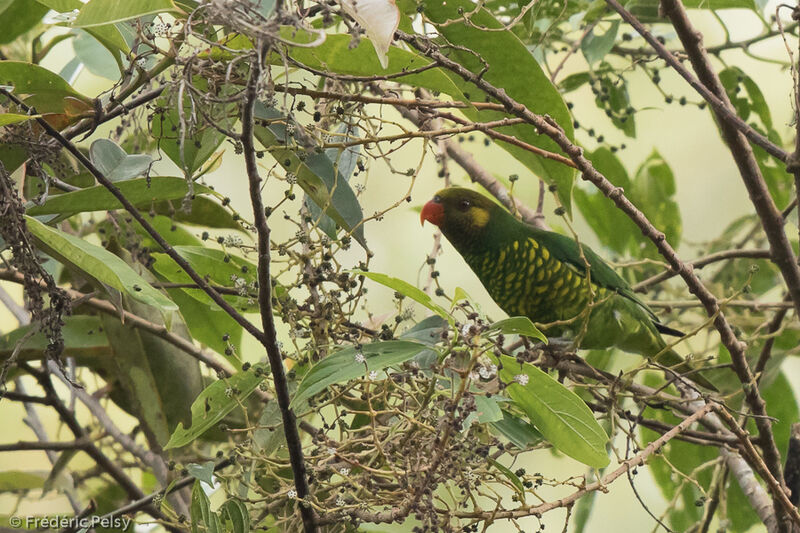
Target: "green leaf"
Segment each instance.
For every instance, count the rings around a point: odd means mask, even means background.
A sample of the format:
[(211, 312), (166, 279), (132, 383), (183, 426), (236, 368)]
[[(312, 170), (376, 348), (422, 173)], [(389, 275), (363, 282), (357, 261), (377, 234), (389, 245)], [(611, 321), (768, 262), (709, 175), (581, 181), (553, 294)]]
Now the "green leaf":
[(525, 503), (525, 489), (519, 477), (506, 467), (490, 457), (489, 457), (487, 462), (503, 474), (506, 478), (510, 480), (516, 489), (519, 496), (523, 504)]
[[(107, 357), (110, 349), (107, 337), (99, 317), (86, 315), (72, 315), (64, 318), (61, 331), (64, 342), (63, 357), (74, 357), (78, 364), (84, 365), (89, 361)], [(47, 336), (34, 325), (26, 325), (0, 336), (0, 360), (9, 356), (21, 339), (27, 338), (17, 357), (23, 360), (41, 359), (45, 350), (49, 343)], [(33, 335), (29, 336), (30, 331), (36, 331)]]
[[(7, 44), (12, 42), (22, 35), (36, 26), (47, 12), (47, 8), (37, 4), (31, 5), (30, 0), (15, 0), (0, 3), (0, 44)], [(0, 76), (0, 84), (5, 83)]]
[[(595, 419), (591, 411), (579, 397), (550, 376), (531, 364), (525, 363), (521, 365), (512, 357), (500, 356), (503, 368), (499, 372), (500, 378), (508, 384), (506, 390), (511, 399), (521, 408), (548, 442), (561, 452), (589, 466), (601, 468), (609, 464), (609, 459), (605, 448), (608, 437)], [(527, 376), (527, 383), (522, 385), (516, 381), (515, 376)]]
[[(156, 380), (156, 371), (150, 365), (150, 351), (145, 347), (143, 334), (140, 330), (124, 326), (117, 317), (104, 314), (100, 317), (108, 336), (113, 353), (112, 363), (120, 391), (117, 401), (120, 406), (137, 418), (151, 448), (156, 449), (164, 444), (169, 437), (171, 428), (165, 412), (168, 402)], [(154, 355), (166, 358), (171, 353), (160, 351)], [(187, 404), (191, 398), (184, 398), (185, 404), (181, 403), (169, 407), (179, 407)]]
[(223, 522), (230, 525), (230, 529), (225, 529), (233, 533), (250, 533), (250, 517), (244, 504), (239, 500), (230, 498), (224, 502), (219, 511), (221, 515)]
[(243, 230), (243, 228), (231, 212), (214, 200), (200, 195), (202, 189), (196, 183), (195, 188), (196, 196), (191, 201), (191, 211), (187, 213), (182, 209), (182, 196), (179, 203), (174, 200), (164, 200), (153, 205), (153, 211), (171, 217), (175, 222), (212, 228)]
[(503, 419), (503, 414), (495, 397), (488, 397), (479, 395), (475, 395), (476, 411), (479, 423), (490, 423), (499, 421)]
[[(188, 424), (191, 419), (190, 404), (203, 389), (204, 384), (199, 361), (164, 339), (145, 330), (131, 328), (114, 316), (104, 314), (103, 323), (114, 353), (113, 361), (118, 369), (117, 377), (125, 395), (120, 398), (127, 401), (133, 414), (146, 424), (145, 430), (152, 443), (154, 438), (159, 448), (167, 441), (171, 432), (180, 422)], [(135, 301), (124, 301), (121, 307), (150, 322), (167, 327), (163, 318), (155, 309)], [(118, 241), (111, 241), (112, 248), (148, 282), (156, 280), (142, 265), (133, 261), (128, 250), (122, 249)], [(179, 316), (169, 316), (168, 326), (172, 334), (191, 342), (192, 338), (186, 325)]]
[(402, 280), (380, 273), (357, 270), (351, 270), (350, 273), (361, 275), (396, 291), (403, 295), (408, 297), (424, 306), (438, 315), (448, 322), (452, 327), (456, 320), (443, 308), (434, 302), (430, 296), (416, 287)]
[(207, 461), (201, 464), (195, 463), (190, 463), (186, 465), (186, 469), (189, 475), (200, 481), (207, 483), (210, 488), (214, 486), (213, 478), (215, 463), (212, 461)]
[[(325, 154), (333, 165), (331, 176), (336, 175), (348, 183), (351, 176), (356, 167), (360, 152), (361, 144), (344, 148), (329, 148), (325, 150)], [(305, 204), (315, 224), (332, 239), (336, 240), (336, 224), (328, 215), (323, 213), (321, 207), (316, 204), (310, 197), (306, 195)], [(345, 142), (359, 136), (360, 128), (343, 122), (337, 129), (337, 135), (331, 135), (330, 142)], [(361, 216), (361, 210), (357, 200), (353, 194), (353, 198), (347, 201), (355, 201), (355, 205), (358, 209), (358, 216)], [(331, 202), (338, 202), (335, 192)], [(326, 184), (334, 180), (327, 180)]]
[[(298, 157), (299, 150), (293, 146), (294, 141), (287, 135), (285, 125), (276, 122), (267, 126), (256, 126), (254, 133), (259, 141), (286, 171), (296, 175), (298, 183), (312, 201), (346, 231), (352, 233), (354, 238), (366, 249), (363, 226), (363, 214), (357, 198), (346, 178), (336, 171), (333, 162), (323, 153), (318, 153), (314, 151), (304, 152), (304, 159)], [(258, 102), (255, 109), (255, 117), (266, 120), (282, 119), (283, 114)]]
[(37, 118), (38, 118), (42, 115), (27, 115), (11, 113), (4, 113), (0, 115), (0, 127), (18, 123)]
[[(600, 86), (597, 91), (595, 101), (598, 108), (605, 111), (610, 118), (613, 125), (620, 130), (627, 136), (632, 138), (636, 136), (636, 130), (635, 115), (628, 112), (631, 107), (630, 98), (627, 87), (627, 80), (609, 74), (598, 78), (598, 82)], [(611, 71), (611, 67), (606, 63), (601, 63), (601, 69)]]
[[(574, 139), (572, 119), (562, 97), (524, 43), (512, 31), (499, 31), (504, 26), (484, 8), (477, 9), (474, 3), (469, 0), (450, 0), (446, 2), (425, 2), (425, 13), (436, 26), (440, 35), (457, 47), (465, 47), (467, 51), (456, 48), (447, 50), (448, 56), (476, 74), (480, 72), (483, 78), (535, 113), (549, 116), (562, 127), (569, 139)], [(529, 169), (548, 183), (557, 185), (557, 194), (567, 213), (571, 213), (571, 193), (575, 174), (574, 170), (560, 163), (541, 157), (521, 148), (501, 142), (500, 145)], [(560, 153), (558, 145), (545, 135), (538, 135), (529, 124), (521, 124), (498, 129), (502, 132), (545, 150)], [(478, 111), (473, 108), (461, 110), (471, 120), (481, 122), (498, 119), (509, 115), (493, 111)], [(450, 76), (469, 99), (482, 100), (483, 96), (477, 87), (468, 85), (454, 75)], [(470, 23), (466, 24), (460, 21), (463, 17), (462, 13), (470, 13)], [(484, 64), (479, 58), (486, 62), (490, 68), (484, 72)], [(494, 31), (483, 31), (481, 27), (489, 28)]]
[(115, 143), (108, 139), (97, 139), (90, 147), (89, 152), (92, 162), (109, 180), (114, 181), (128, 180), (144, 173), (148, 170), (152, 162), (152, 158), (148, 155), (141, 154), (129, 155)]
[[(124, 68), (120, 57), (126, 55), (131, 51), (129, 47), (119, 30), (116, 26), (109, 24), (109, 25), (93, 27), (78, 32), (78, 39), (83, 31), (91, 35), (111, 53), (118, 67), (118, 72), (122, 72)], [(79, 10), (85, 5), (79, 0), (35, 0), (39, 3), (59, 13), (68, 13), (74, 10)], [(84, 63), (91, 69), (90, 65), (93, 59), (89, 58), (90, 62), (86, 64), (87, 57), (76, 49), (76, 54), (80, 55)], [(81, 52), (89, 52), (88, 47)]]
[(18, 168), (28, 159), (28, 155), (26, 149), (19, 144), (9, 142), (5, 143), (0, 143), (0, 161), (8, 172), (12, 172)]
[(69, 483), (69, 473), (64, 472), (66, 468), (74, 457), (78, 454), (80, 450), (74, 449), (60, 452), (47, 477), (42, 488), (42, 496), (57, 487), (60, 483), (65, 482)]
[(54, 257), (76, 268), (101, 284), (123, 292), (132, 299), (157, 308), (163, 312), (176, 311), (178, 307), (162, 293), (155, 289), (120, 258), (101, 247), (91, 244), (84, 240), (47, 226), (26, 214), (26, 223), (29, 230), (36, 240), (38, 245)]
[(585, 84), (591, 82), (591, 76), (589, 72), (581, 72), (579, 73), (571, 74), (562, 80), (559, 85), (564, 93), (570, 92), (576, 90)]
[[(744, 71), (737, 67), (729, 67), (719, 72), (719, 77), (730, 99), (735, 106), (739, 115), (746, 120), (751, 110), (761, 119), (764, 130), (768, 131), (773, 128), (771, 113), (765, 98), (757, 84)], [(745, 93), (748, 98), (742, 98)], [(740, 90), (744, 88), (745, 92)]]
[[(710, 486), (712, 468), (708, 467), (698, 471), (699, 466), (719, 457), (716, 449), (685, 442), (674, 438), (666, 444), (659, 455), (653, 457), (648, 463), (649, 469), (661, 492), (669, 502), (674, 498), (678, 505), (674, 506), (669, 514), (669, 523), (675, 531), (689, 531), (692, 525), (702, 518), (704, 508), (694, 505), (704, 494), (692, 483), (675, 483), (675, 470), (688, 476), (706, 490)], [(654, 418), (673, 425), (680, 423), (680, 419), (661, 409), (647, 408), (643, 415), (647, 418)], [(661, 435), (642, 427), (640, 431), (645, 442), (651, 442)], [(737, 526), (736, 531), (743, 531), (747, 529), (740, 530)], [(732, 486), (739, 485), (734, 482)], [(728, 512), (732, 510), (729, 505)]]
[[(210, 502), (203, 489), (200, 481), (195, 481), (192, 489), (191, 506), (191, 525), (192, 533), (197, 533), (201, 531), (205, 533), (224, 533), (224, 531), (219, 516), (210, 509)], [(198, 528), (199, 524), (204, 524), (205, 528)]]
[[(586, 528), (597, 498), (597, 491), (593, 491), (578, 500), (573, 511), (573, 518), (572, 522), (574, 528), (573, 533), (583, 533), (588, 530)], [(590, 471), (587, 475), (586, 480), (587, 484), (596, 480), (596, 476), (594, 476), (594, 471)]]
[[(325, 358), (313, 366), (309, 372), (303, 378), (290, 405), (295, 406), (317, 394), (331, 385), (341, 383), (367, 375), (369, 371), (379, 371), (391, 366), (400, 364), (411, 359), (416, 355), (428, 347), (423, 344), (413, 342), (396, 340), (366, 344), (360, 349), (353, 347), (341, 350)], [(357, 354), (364, 356), (364, 363), (359, 363), (356, 359)]]
[(524, 335), (530, 337), (536, 338), (547, 344), (548, 340), (546, 336), (536, 327), (528, 317), (520, 316), (515, 316), (495, 322), (489, 326), (489, 331), (498, 331), (503, 334), (511, 334)]
[[(247, 371), (241, 371), (226, 379), (217, 380), (202, 391), (191, 405), (192, 420), (191, 426), (185, 429), (182, 423), (175, 429), (164, 449), (178, 448), (189, 444), (218, 423), (242, 401), (255, 391), (256, 387), (264, 380), (264, 373), (257, 375), (254, 370), (262, 367), (256, 365)], [(233, 391), (239, 390), (238, 395)]]
[[(257, 280), (257, 269), (256, 265), (247, 260), (240, 257), (228, 254), (221, 250), (210, 249), (200, 246), (177, 246), (173, 248), (190, 264), (190, 266), (212, 284), (236, 289), (243, 288), (245, 292), (255, 292), (255, 284)], [(166, 254), (157, 253), (151, 255), (155, 260), (152, 266), (157, 273), (171, 282), (195, 284), (185, 271)], [(224, 295), (223, 298), (234, 306), (242, 310), (257, 309), (257, 304), (248, 296), (240, 296)], [(184, 289), (187, 294), (214, 309), (218, 308), (216, 303), (201, 289)], [(286, 289), (277, 284), (275, 290), (277, 296)]]
[(90, 0), (80, 11), (78, 16), (73, 23), (73, 27), (84, 27), (99, 26), (128, 20), (146, 15), (176, 10), (175, 6), (171, 0), (141, 0), (121, 2), (117, 0)]
[(620, 24), (620, 20), (615, 20), (611, 24), (603, 34), (596, 34), (597, 27), (593, 28), (584, 38), (581, 42), (581, 50), (587, 62), (591, 65), (603, 59), (608, 52), (610, 52), (614, 45)]
[[(574, 190), (575, 201), (585, 220), (597, 236), (602, 244), (620, 254), (624, 253), (634, 241), (638, 244), (641, 234), (637, 227), (621, 210), (617, 208), (613, 201), (598, 190), (594, 185), (582, 183)], [(605, 147), (601, 147), (592, 152), (585, 153), (595, 168), (602, 173), (616, 186), (626, 191), (631, 191), (631, 183), (625, 168), (615, 154)]]
[(285, 444), (285, 436), (283, 430), (283, 424), (281, 411), (277, 401), (270, 401), (266, 405), (261, 414), (258, 424), (258, 428), (253, 433), (253, 440), (257, 447), (268, 456), (272, 455), (281, 445)]
[(544, 440), (540, 432), (531, 424), (511, 414), (502, 408), (502, 419), (491, 423), (491, 427), (498, 433), (503, 436), (516, 447), (521, 450), (526, 450)]
[(118, 79), (123, 69), (118, 50), (109, 50), (109, 46), (105, 45), (91, 30), (108, 29), (118, 32), (113, 26), (101, 26), (94, 28), (90, 28), (86, 30), (73, 30), (76, 34), (71, 43), (76, 57), (93, 74), (113, 81)]
[[(113, 224), (108, 220), (101, 222), (98, 228), (105, 227), (107, 231), (105, 235), (113, 234), (126, 248), (138, 245), (141, 249), (146, 246), (151, 252), (163, 252), (163, 248), (144, 229), (136, 220), (126, 218), (123, 222)], [(202, 241), (191, 232), (176, 224), (174, 218), (160, 215), (148, 216), (150, 225), (172, 246), (202, 246)], [(133, 230), (136, 235), (132, 237), (131, 233), (122, 233), (122, 227)]]
[(400, 335), (401, 338), (421, 342), (429, 346), (433, 346), (441, 340), (441, 334), (448, 326), (448, 322), (438, 315), (430, 315)]
[[(639, 168), (628, 192), (629, 199), (645, 214), (655, 227), (664, 233), (668, 242), (676, 249), (680, 241), (682, 230), (682, 226), (679, 206), (674, 197), (676, 190), (675, 178), (668, 164), (655, 149), (648, 158)], [(638, 242), (632, 244), (631, 253), (642, 254)], [(648, 242), (648, 249), (654, 257), (657, 252), (653, 244)]]
[[(107, 189), (101, 185), (49, 197), (43, 205), (30, 207), (26, 212), (31, 215), (60, 214), (72, 214), (81, 212), (102, 211), (119, 209), (123, 207), (117, 198)], [(116, 186), (135, 207), (150, 208), (154, 202), (183, 199), (188, 194), (188, 188), (186, 180), (176, 177), (154, 177), (149, 179), (145, 178), (132, 179), (117, 183)], [(196, 184), (194, 193), (199, 194), (210, 192), (209, 188)]]
[[(301, 45), (296, 47), (289, 47), (288, 52), (290, 57), (301, 64), (317, 69), (324, 69), (333, 73), (361, 76), (374, 76), (376, 72), (386, 75), (398, 74), (426, 66), (431, 61), (413, 52), (394, 46), (390, 48), (387, 55), (389, 61), (386, 69), (382, 68), (369, 39), (361, 38), (356, 48), (351, 48), (352, 39), (349, 35), (341, 34), (327, 35), (323, 43), (315, 47), (301, 46), (316, 40), (318, 35), (305, 32), (293, 26), (281, 28), (281, 37)], [(443, 92), (460, 101), (464, 101), (465, 97), (456, 83), (438, 69), (429, 69), (419, 73), (402, 76), (399, 81), (414, 86), (426, 88), (436, 92)], [(274, 64), (282, 65), (283, 61), (277, 53), (270, 59)]]
[(0, 84), (13, 86), (15, 95), (30, 95), (25, 100), (28, 105), (34, 106), (39, 113), (64, 113), (69, 103), (65, 98), (73, 98), (83, 103), (87, 109), (91, 109), (91, 99), (77, 92), (62, 78), (56, 74), (40, 66), (24, 62), (10, 61), (0, 61)]
[[(207, 346), (220, 354), (225, 355), (229, 345), (232, 352), (231, 356), (226, 356), (231, 363), (237, 362), (240, 357), (240, 353), (243, 329), (241, 325), (232, 318), (225, 312), (219, 309), (216, 305), (212, 306), (202, 302), (190, 296), (182, 289), (169, 289), (167, 291), (172, 300), (179, 306), (181, 315), (186, 323), (193, 339)], [(228, 340), (223, 340), (223, 336), (227, 336)]]
[(0, 472), (0, 491), (8, 491), (6, 492), (40, 489), (44, 486), (45, 478), (40, 475), (30, 472), (11, 470)]

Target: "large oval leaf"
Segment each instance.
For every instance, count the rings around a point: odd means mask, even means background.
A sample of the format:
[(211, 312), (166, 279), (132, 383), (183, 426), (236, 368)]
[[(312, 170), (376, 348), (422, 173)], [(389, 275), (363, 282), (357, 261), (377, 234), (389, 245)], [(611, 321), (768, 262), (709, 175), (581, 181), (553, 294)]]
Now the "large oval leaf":
[[(82, 212), (114, 210), (123, 207), (117, 198), (102, 185), (92, 187), (49, 197), (43, 205), (30, 207), (26, 212), (31, 215), (60, 214), (70, 214)], [(166, 200), (176, 200), (184, 198), (188, 192), (186, 180), (176, 177), (153, 177), (148, 181), (147, 177), (118, 182), (116, 186), (135, 207), (149, 207), (155, 202), (160, 202)], [(209, 189), (196, 183), (195, 188), (195, 194), (206, 193)]]
[(11, 61), (0, 61), (0, 84), (14, 86), (13, 92), (18, 95), (30, 95), (25, 100), (28, 105), (35, 107), (37, 112), (44, 113), (64, 113), (67, 108), (73, 109), (77, 104), (85, 106), (86, 110), (91, 109), (91, 99), (77, 92), (62, 78), (53, 72), (37, 65), (23, 62)]
[(511, 398), (525, 413), (548, 442), (561, 452), (589, 466), (600, 468), (609, 465), (609, 460), (605, 447), (608, 437), (595, 419), (590, 409), (578, 396), (541, 370), (528, 363), (520, 364), (516, 359), (508, 356), (501, 356), (502, 368), (499, 373), (501, 379), (508, 384), (506, 390)]
[[(292, 401), (292, 407), (332, 385), (365, 376), (368, 372), (380, 370), (409, 360), (422, 351), (429, 348), (423, 344), (407, 341), (400, 341), (396, 340), (366, 344), (359, 349), (354, 347), (344, 349), (327, 357), (312, 367), (300, 384)], [(363, 355), (363, 363), (357, 359), (357, 355)]]
[(25, 215), (26, 223), (29, 230), (36, 240), (38, 245), (49, 254), (76, 268), (101, 284), (123, 292), (133, 299), (167, 312), (175, 311), (179, 308), (165, 295), (154, 288), (121, 259), (105, 249), (46, 225), (32, 217)]
[(91, 159), (97, 168), (112, 182), (128, 180), (144, 174), (150, 167), (153, 158), (145, 154), (137, 154), (129, 155), (118, 145), (109, 139), (102, 139), (94, 140), (89, 150)]
[(76, 27), (83, 27), (98, 26), (120, 22), (145, 15), (176, 10), (172, 0), (138, 0), (134, 1), (104, 0), (90, 0), (80, 11), (78, 16), (72, 24)]
[(456, 323), (452, 315), (443, 308), (434, 302), (430, 296), (418, 288), (403, 280), (380, 273), (357, 270), (350, 271), (355, 274), (362, 275), (372, 280), (396, 291), (403, 295), (408, 297), (429, 309), (444, 319), (452, 326)]
[[(192, 419), (190, 427), (186, 428), (180, 422), (174, 431), (164, 449), (179, 448), (190, 443), (215, 425), (252, 393), (266, 376), (267, 374), (254, 372), (257, 365), (247, 371), (242, 371), (224, 380), (218, 380), (207, 387), (200, 393), (192, 404), (191, 409)], [(231, 393), (238, 389), (238, 394)]]

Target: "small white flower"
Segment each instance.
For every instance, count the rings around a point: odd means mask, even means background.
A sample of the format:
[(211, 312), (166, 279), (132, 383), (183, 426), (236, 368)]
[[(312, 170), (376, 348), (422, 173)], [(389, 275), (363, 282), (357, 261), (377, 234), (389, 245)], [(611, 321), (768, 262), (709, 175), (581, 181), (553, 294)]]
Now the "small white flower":
[(497, 366), (493, 363), (489, 363), (488, 365), (480, 367), (478, 370), (479, 375), (484, 379), (490, 379), (496, 374), (497, 370)]
[(291, 499), (293, 499), (297, 498), (297, 491), (294, 489), (290, 489), (287, 493), (287, 497)]
[(376, 380), (378, 377), (378, 372), (375, 370), (371, 370), (373, 371), (370, 371), (368, 376), (370, 380)]
[(137, 58), (135, 62), (138, 67), (143, 69), (146, 68), (147, 64), (147, 59), (144, 57), (139, 57), (141, 58)]
[(529, 376), (525, 374), (518, 374), (514, 376), (514, 381), (519, 384), (523, 386), (527, 385), (529, 381)]
[(343, 467), (339, 469), (339, 473), (343, 476), (345, 476), (349, 475), (350, 472), (350, 468), (346, 467)]
[(229, 387), (225, 389), (225, 393), (226, 397), (230, 398), (234, 396), (234, 392), (232, 388)]
[(339, 496), (336, 501), (336, 506), (339, 507), (346, 505), (346, 501), (340, 496)]
[(361, 364), (365, 363), (365, 357), (363, 353), (359, 351), (358, 350), (355, 355), (354, 359), (356, 363)]
[(328, 451), (329, 454), (334, 455), (336, 452), (336, 448), (332, 447), (328, 447), (327, 451)]
[(467, 338), (471, 336), (472, 328), (472, 324), (466, 324), (462, 327), (461, 332), (461, 336)]

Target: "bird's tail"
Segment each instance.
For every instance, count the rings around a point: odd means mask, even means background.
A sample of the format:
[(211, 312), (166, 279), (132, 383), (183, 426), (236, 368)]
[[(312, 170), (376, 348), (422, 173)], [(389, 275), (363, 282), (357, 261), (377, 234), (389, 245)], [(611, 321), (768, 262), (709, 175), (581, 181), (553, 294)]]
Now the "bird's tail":
[(669, 367), (672, 372), (684, 376), (691, 381), (711, 391), (718, 392), (718, 390), (701, 372), (673, 350), (669, 350), (664, 352), (656, 358), (656, 362), (666, 367)]

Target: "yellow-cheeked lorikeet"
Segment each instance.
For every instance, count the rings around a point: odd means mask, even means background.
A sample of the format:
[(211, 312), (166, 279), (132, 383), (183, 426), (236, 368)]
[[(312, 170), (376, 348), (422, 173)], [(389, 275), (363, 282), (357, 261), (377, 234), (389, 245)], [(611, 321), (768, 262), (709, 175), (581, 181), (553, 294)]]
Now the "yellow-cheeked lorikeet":
[[(421, 220), (437, 225), (447, 239), (463, 257), (497, 304), (511, 316), (525, 316), (540, 325), (547, 336), (579, 339), (579, 347), (586, 349), (602, 349), (614, 346), (625, 351), (650, 357), (680, 373), (693, 370), (675, 350), (668, 349), (661, 333), (682, 337), (681, 332), (661, 324), (651, 309), (635, 295), (629, 284), (588, 247), (560, 234), (536, 228), (520, 221), (502, 207), (483, 195), (465, 188), (451, 187), (440, 191), (422, 209)], [(716, 390), (703, 376), (694, 373), (688, 378), (705, 387)]]

